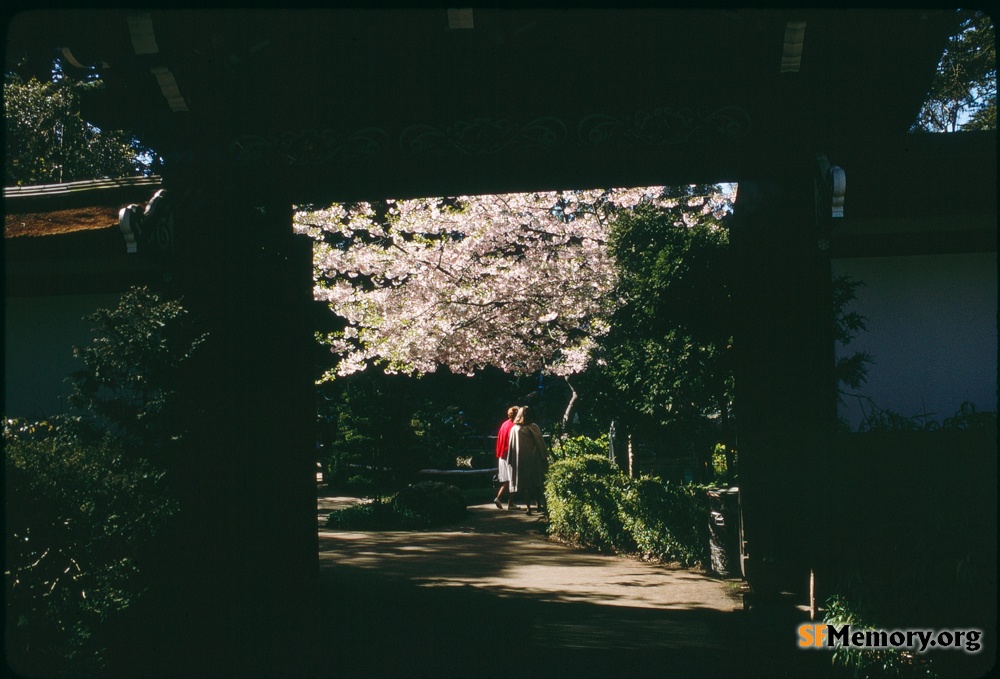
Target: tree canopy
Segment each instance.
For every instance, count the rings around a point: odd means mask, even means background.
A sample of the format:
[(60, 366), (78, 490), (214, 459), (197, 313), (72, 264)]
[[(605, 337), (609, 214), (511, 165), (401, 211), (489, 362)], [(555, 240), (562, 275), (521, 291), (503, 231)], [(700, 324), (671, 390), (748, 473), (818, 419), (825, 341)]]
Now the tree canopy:
[(610, 320), (610, 332), (601, 342), (602, 367), (612, 384), (612, 390), (628, 407), (660, 424), (692, 423), (716, 416), (726, 417), (731, 407), (733, 380), (731, 357), (733, 330), (728, 235), (725, 225), (728, 204), (714, 186), (692, 186), (675, 189), (675, 203), (669, 208), (650, 209), (644, 206), (620, 216), (611, 227), (610, 250), (618, 273), (617, 308)]
[(953, 132), (959, 130), (977, 130), (996, 129), (996, 53), (995, 28), (990, 17), (979, 12), (962, 21), (959, 32), (950, 39), (940, 61), (937, 72), (927, 99), (918, 117), (917, 128), (931, 132)]
[(166, 443), (178, 441), (181, 429), (178, 422), (171, 422), (169, 407), (174, 401), (180, 367), (206, 339), (206, 335), (195, 330), (186, 310), (178, 300), (165, 300), (146, 287), (132, 287), (123, 294), (115, 307), (99, 309), (85, 318), (94, 324), (95, 338), (90, 344), (73, 348), (73, 356), (81, 360), (85, 366), (71, 375), (73, 391), (69, 403), (87, 413), (94, 429), (111, 433), (131, 451), (151, 457)]
[(5, 186), (22, 186), (141, 175), (156, 171), (160, 159), (134, 137), (123, 131), (102, 130), (82, 119), (80, 111), (80, 96), (87, 90), (103, 86), (99, 80), (73, 80), (57, 72), (52, 81), (41, 81), (33, 77), (26, 79), (10, 71), (5, 74), (4, 91), (5, 132), (6, 136)]
[(665, 187), (544, 192), (336, 204), (324, 209), (298, 211), (295, 228), (316, 238), (316, 298), (327, 301), (334, 312), (346, 320), (346, 329), (323, 338), (341, 359), (335, 374), (346, 375), (376, 364), (387, 372), (426, 373), (445, 365), (454, 372), (470, 374), (489, 365), (511, 373), (576, 374), (587, 367), (596, 338), (607, 332), (617, 274), (607, 248), (608, 228), (614, 216), (642, 204), (663, 207), (675, 206), (678, 200)]

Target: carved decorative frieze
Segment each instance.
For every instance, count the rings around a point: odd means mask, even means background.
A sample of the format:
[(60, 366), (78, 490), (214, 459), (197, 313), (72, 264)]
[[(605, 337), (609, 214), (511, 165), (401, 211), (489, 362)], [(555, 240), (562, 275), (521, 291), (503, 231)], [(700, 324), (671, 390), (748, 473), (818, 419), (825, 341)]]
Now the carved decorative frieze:
[(751, 128), (750, 115), (739, 107), (724, 107), (706, 114), (700, 114), (689, 108), (673, 108), (665, 107), (647, 111), (642, 111), (621, 118), (602, 114), (596, 114), (585, 117), (577, 128), (579, 142), (588, 145), (600, 145), (611, 142), (620, 144), (638, 142), (651, 147), (684, 143), (693, 137), (718, 136), (736, 139), (745, 136)]
[(290, 165), (324, 164), (333, 161), (379, 157), (385, 153), (389, 144), (389, 136), (384, 130), (373, 127), (364, 127), (348, 135), (331, 129), (319, 130), (309, 129), (296, 132), (286, 132), (272, 138), (255, 135), (244, 135), (230, 144), (230, 154), (239, 164), (254, 164), (264, 162), (273, 162)]
[(513, 150), (531, 150), (550, 151), (572, 144), (591, 146), (606, 144), (660, 146), (684, 143), (693, 139), (717, 138), (738, 139), (749, 135), (752, 117), (743, 109), (731, 105), (704, 114), (690, 108), (663, 107), (619, 117), (603, 114), (587, 115), (575, 125), (576, 138), (569, 132), (574, 126), (554, 116), (544, 116), (522, 123), (503, 118), (476, 118), (447, 125), (413, 124), (402, 130), (394, 147), (388, 131), (375, 127), (364, 127), (350, 134), (328, 129), (320, 130), (312, 129), (281, 133), (272, 137), (245, 135), (232, 142), (229, 149), (231, 157), (239, 164), (276, 163), (286, 165), (317, 165), (335, 162), (383, 158), (395, 147), (403, 156), (418, 157), (491, 155)]
[(421, 156), (455, 152), (462, 155), (475, 155), (492, 154), (511, 149), (536, 148), (551, 149), (563, 143), (567, 136), (565, 123), (554, 117), (541, 117), (519, 126), (508, 119), (477, 118), (470, 121), (461, 121), (449, 126), (436, 126), (420, 124), (407, 127), (400, 136), (400, 148), (404, 154)]

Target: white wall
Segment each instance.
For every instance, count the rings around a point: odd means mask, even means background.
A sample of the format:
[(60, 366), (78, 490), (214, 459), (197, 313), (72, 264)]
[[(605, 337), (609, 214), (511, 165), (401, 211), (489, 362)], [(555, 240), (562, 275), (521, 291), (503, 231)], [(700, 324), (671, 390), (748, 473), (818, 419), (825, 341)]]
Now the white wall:
[(93, 338), (92, 323), (82, 318), (101, 308), (115, 307), (120, 295), (77, 295), (69, 296), (10, 297), (6, 298), (4, 338), (4, 416), (37, 419), (69, 411), (67, 398), (71, 392), (71, 385), (65, 379), (73, 372), (83, 368), (83, 362), (72, 357), (72, 346), (88, 345)]
[[(846, 274), (866, 284), (857, 290), (857, 299), (850, 307), (867, 317), (867, 332), (862, 332), (846, 347), (837, 345), (837, 357), (859, 351), (872, 353), (875, 363), (869, 366), (868, 381), (858, 392), (871, 398), (878, 407), (909, 416), (929, 413), (938, 421), (954, 415), (963, 401), (971, 401), (979, 411), (997, 411), (997, 253), (839, 259), (833, 261), (833, 275)], [(864, 415), (856, 398), (839, 407), (839, 414), (855, 429)]]

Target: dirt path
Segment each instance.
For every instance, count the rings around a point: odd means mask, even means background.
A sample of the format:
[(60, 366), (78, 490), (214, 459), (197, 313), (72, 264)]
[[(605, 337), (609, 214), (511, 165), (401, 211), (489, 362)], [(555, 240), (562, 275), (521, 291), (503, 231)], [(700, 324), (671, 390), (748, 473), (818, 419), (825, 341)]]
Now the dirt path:
[[(319, 530), (323, 672), (330, 676), (415, 677), (553, 676), (582, 677), (664, 677), (801, 676), (803, 652), (779, 653), (783, 661), (763, 649), (733, 584), (695, 572), (624, 558), (575, 550), (547, 539), (544, 519), (497, 509), (491, 504), (471, 506), (466, 520), (445, 530), (410, 532), (348, 532)], [(319, 505), (320, 518), (349, 499), (324, 498)], [(785, 639), (773, 639), (778, 649), (794, 649), (794, 628), (789, 628)]]

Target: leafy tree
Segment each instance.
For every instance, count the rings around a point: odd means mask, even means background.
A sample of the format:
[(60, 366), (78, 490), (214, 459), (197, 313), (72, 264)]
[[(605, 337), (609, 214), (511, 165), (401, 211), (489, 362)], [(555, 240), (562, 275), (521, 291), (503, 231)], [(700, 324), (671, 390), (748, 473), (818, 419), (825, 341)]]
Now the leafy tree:
[[(735, 471), (732, 413), (734, 383), (732, 357), (733, 336), (730, 261), (725, 206), (711, 187), (692, 186), (677, 190), (684, 199), (670, 209), (643, 207), (618, 217), (610, 234), (610, 249), (619, 270), (617, 291), (619, 306), (611, 318), (611, 330), (602, 343), (599, 355), (609, 403), (616, 397), (630, 409), (681, 438), (722, 438), (728, 472)], [(849, 307), (863, 282), (842, 275), (832, 279), (831, 319), (834, 341), (845, 347), (866, 328), (864, 316)], [(841, 395), (864, 384), (872, 357), (867, 351), (841, 355), (836, 362), (836, 378)]]
[(160, 161), (156, 154), (126, 132), (101, 130), (82, 119), (80, 112), (80, 97), (85, 91), (102, 87), (100, 80), (73, 80), (57, 71), (53, 81), (43, 82), (33, 77), (25, 79), (13, 72), (6, 72), (4, 87), (4, 104), (6, 141), (5, 186), (32, 185), (104, 178), (114, 178), (147, 174), (157, 171)]
[[(865, 317), (855, 310), (849, 310), (848, 306), (856, 299), (856, 291), (864, 283), (845, 275), (833, 277), (832, 286), (832, 294), (834, 325), (834, 340), (844, 348), (856, 338), (858, 332), (863, 332), (867, 330)], [(839, 395), (838, 399), (846, 395), (845, 389), (858, 389), (867, 381), (867, 368), (874, 360), (869, 352), (855, 352), (837, 357), (835, 369)]]
[(145, 288), (132, 288), (114, 309), (101, 309), (91, 318), (98, 323), (92, 346), (75, 351), (87, 366), (76, 374), (74, 399), (83, 414), (35, 423), (4, 419), (6, 525), (5, 586), (8, 659), (26, 674), (78, 676), (103, 670), (106, 622), (130, 606), (141, 593), (138, 562), (179, 506), (167, 487), (166, 473), (152, 459), (178, 432), (164, 420), (177, 367), (201, 342), (184, 327), (184, 310), (176, 301), (165, 302)]
[(99, 430), (108, 430), (115, 434), (131, 449), (149, 455), (178, 435), (179, 423), (170, 421), (169, 405), (176, 389), (180, 366), (206, 338), (195, 332), (187, 318), (187, 312), (177, 300), (164, 300), (146, 287), (132, 287), (121, 297), (116, 307), (98, 310), (87, 318), (95, 323), (95, 338), (89, 346), (74, 347), (73, 354), (86, 365), (72, 375), (73, 389), (70, 400), (73, 405), (88, 412), (93, 426)]
[(969, 16), (962, 21), (959, 32), (951, 38), (941, 58), (931, 89), (918, 117), (916, 129), (932, 132), (953, 132), (957, 130), (996, 130), (996, 55), (995, 28), (989, 16), (980, 12)]
[(420, 463), (413, 455), (417, 439), (412, 427), (415, 405), (413, 397), (414, 384), (397, 376), (378, 376), (370, 374), (360, 374), (343, 381), (334, 392), (326, 416), (331, 418), (334, 431), (326, 462), (333, 485), (349, 486), (356, 491), (362, 491), (376, 499), (389, 494), (396, 483), (392, 476), (398, 471), (409, 470), (411, 465)]
[(675, 189), (676, 204), (666, 208), (645, 206), (619, 216), (611, 229), (610, 251), (616, 263), (618, 307), (610, 321), (611, 330), (602, 342), (603, 372), (610, 382), (610, 390), (625, 407), (670, 430), (692, 433), (712, 428), (717, 417), (722, 427), (723, 439), (729, 441), (734, 381), (732, 359), (733, 328), (728, 235), (725, 225), (727, 206), (714, 186), (692, 186)]

